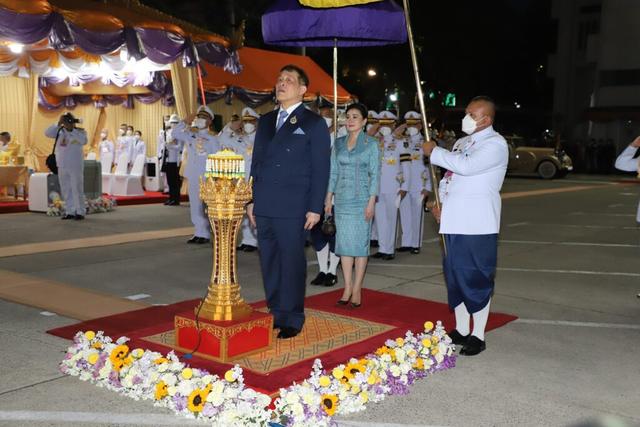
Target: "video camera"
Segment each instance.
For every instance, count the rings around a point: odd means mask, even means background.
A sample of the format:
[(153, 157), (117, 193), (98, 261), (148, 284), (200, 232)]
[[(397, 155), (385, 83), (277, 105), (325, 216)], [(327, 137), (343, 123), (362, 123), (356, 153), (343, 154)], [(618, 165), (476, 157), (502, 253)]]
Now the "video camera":
[(60, 123), (64, 124), (73, 125), (77, 124), (82, 123), (82, 119), (76, 118), (70, 113), (66, 113), (62, 115), (60, 119)]

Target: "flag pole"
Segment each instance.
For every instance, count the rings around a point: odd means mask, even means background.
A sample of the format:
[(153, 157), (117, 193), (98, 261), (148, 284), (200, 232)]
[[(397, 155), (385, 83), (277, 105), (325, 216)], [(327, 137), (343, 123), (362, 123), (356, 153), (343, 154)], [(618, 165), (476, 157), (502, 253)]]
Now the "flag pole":
[[(406, 26), (409, 44), (417, 92), (418, 99), (426, 142), (431, 142), (424, 99), (418, 66), (414, 40), (410, 21), (409, 0), (403, 0), (405, 19)], [(430, 161), (428, 166), (431, 179), (436, 206), (439, 210), (441, 208), (441, 204), (439, 196), (437, 174), (434, 166)], [(447, 249), (445, 240), (443, 235), (440, 235), (445, 258), (447, 255)]]

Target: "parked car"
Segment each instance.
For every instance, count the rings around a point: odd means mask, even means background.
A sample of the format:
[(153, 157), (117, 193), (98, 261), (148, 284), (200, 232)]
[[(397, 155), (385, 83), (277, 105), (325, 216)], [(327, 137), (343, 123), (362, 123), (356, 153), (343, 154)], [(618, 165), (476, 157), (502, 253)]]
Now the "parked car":
[(563, 177), (573, 169), (572, 159), (561, 149), (527, 146), (523, 138), (516, 136), (509, 136), (505, 138), (509, 148), (509, 160), (507, 173), (513, 175), (529, 175), (534, 174), (539, 176), (544, 179), (551, 179), (559, 177)]

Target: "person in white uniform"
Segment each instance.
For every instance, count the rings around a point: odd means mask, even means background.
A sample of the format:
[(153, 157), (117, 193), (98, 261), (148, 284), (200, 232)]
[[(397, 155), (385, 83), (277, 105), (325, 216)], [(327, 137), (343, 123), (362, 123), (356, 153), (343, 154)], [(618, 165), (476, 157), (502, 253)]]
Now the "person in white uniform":
[(405, 124), (399, 128), (402, 132), (399, 136), (396, 130), (399, 141), (408, 150), (411, 157), (409, 183), (407, 196), (403, 199), (400, 205), (401, 239), (401, 246), (397, 252), (409, 252), (414, 255), (420, 253), (423, 230), (422, 224), (423, 218), (423, 203), (431, 187), (430, 177), (422, 149), (424, 138), (421, 133), (422, 128), (421, 115), (414, 111), (409, 111), (404, 116)]
[(409, 186), (411, 156), (407, 150), (393, 137), (393, 132), (397, 118), (394, 114), (388, 111), (381, 111), (379, 117), (379, 131), (381, 135), (380, 152), (382, 153), (380, 183), (380, 190), (375, 210), (375, 221), (378, 235), (379, 251), (372, 257), (384, 260), (391, 260), (395, 258), (396, 227), (398, 216), (398, 209), (401, 201), (407, 194)]
[[(640, 136), (637, 136), (634, 140), (616, 159), (615, 164), (616, 169), (629, 172), (637, 172), (639, 179), (640, 177)], [(640, 224), (640, 202), (639, 202), (636, 219), (639, 226)]]
[(233, 151), (239, 153), (238, 147), (243, 144), (241, 140), (243, 135), (242, 120), (238, 114), (233, 114), (230, 119), (230, 120), (217, 135), (221, 148), (222, 149), (228, 149)]
[[(500, 227), (501, 201), (500, 193), (508, 163), (508, 147), (504, 138), (493, 129), (495, 114), (495, 105), (489, 97), (475, 97), (466, 108), (466, 114), (462, 122), (462, 131), (468, 135), (456, 141), (451, 152), (439, 147), (432, 141), (423, 145), (425, 155), (430, 156), (431, 163), (447, 170), (440, 183), (441, 210), (431, 205), (432, 214), (440, 221), (440, 233), (444, 235), (447, 251), (443, 261), (443, 267), (448, 294), (448, 304), (455, 311), (456, 327), (449, 335), (455, 344), (462, 345), (460, 354), (472, 356), (484, 351), (486, 347), (484, 334), (488, 318), (496, 271), (498, 234)], [(470, 333), (470, 320), (473, 314), (473, 329)]]
[(58, 175), (62, 195), (65, 205), (65, 214), (61, 219), (66, 220), (71, 219), (80, 220), (84, 219), (85, 211), (83, 176), (84, 159), (83, 152), (83, 146), (87, 144), (87, 136), (85, 130), (75, 127), (79, 121), (70, 112), (61, 116), (57, 125), (55, 124), (46, 129), (45, 136), (55, 139), (55, 152)]
[(134, 142), (133, 145), (133, 150), (132, 163), (134, 162), (138, 155), (143, 155), (141, 156), (146, 157), (146, 145), (142, 137), (142, 131), (136, 130), (133, 137)]
[(112, 168), (115, 154), (115, 146), (113, 142), (108, 138), (108, 129), (102, 129), (100, 136), (101, 139), (99, 145), (100, 158), (101, 162), (102, 162), (106, 154), (111, 154), (112, 157), (109, 167), (110, 170)]
[(172, 114), (165, 123), (165, 128), (161, 130), (158, 139), (158, 156), (161, 173), (165, 174), (168, 187), (169, 196), (168, 200), (164, 202), (165, 205), (176, 206), (180, 206), (180, 180), (179, 169), (184, 145), (183, 141), (175, 138), (173, 134), (173, 127), (177, 125), (180, 121), (176, 114)]
[[(380, 140), (381, 136), (379, 133), (379, 113), (370, 109), (368, 112), (368, 118), (367, 122), (366, 129), (367, 134)], [(377, 227), (375, 217), (372, 223), (371, 236), (370, 247), (375, 248), (379, 247)]]
[(215, 134), (209, 129), (214, 117), (213, 113), (207, 106), (200, 106), (197, 111), (175, 126), (172, 131), (173, 138), (183, 141), (187, 157), (184, 175), (188, 182), (188, 189), (191, 217), (195, 230), (193, 237), (187, 243), (204, 244), (210, 242), (210, 224), (204, 209), (204, 205), (199, 195), (200, 178), (204, 176), (206, 169), (206, 161), (209, 154), (213, 154), (220, 150), (220, 144)]
[[(245, 163), (245, 179), (250, 180), (251, 163), (257, 126), (257, 122), (260, 116), (256, 111), (249, 107), (245, 107), (242, 111), (241, 124), (242, 122), (242, 136), (238, 142), (237, 147), (239, 154), (243, 155)], [(236, 249), (246, 252), (252, 252), (256, 250), (258, 246), (256, 229), (251, 226), (246, 215), (241, 226), (241, 243)]]
[[(116, 142), (115, 156), (114, 163), (118, 166), (121, 160), (121, 156), (126, 153), (128, 157), (126, 161), (127, 167), (130, 162), (132, 139), (128, 134), (128, 128), (127, 124), (122, 124), (119, 129), (119, 135)], [(133, 132), (131, 129), (131, 136)]]

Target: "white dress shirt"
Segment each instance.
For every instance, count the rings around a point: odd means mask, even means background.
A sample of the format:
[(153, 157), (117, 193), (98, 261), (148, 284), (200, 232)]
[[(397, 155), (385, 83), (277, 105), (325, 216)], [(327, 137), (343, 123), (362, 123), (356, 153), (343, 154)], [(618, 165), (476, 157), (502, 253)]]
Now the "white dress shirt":
[(440, 182), (440, 195), (442, 203), (442, 211), (440, 227), (440, 234), (458, 234), (471, 235), (498, 234), (500, 227), (501, 201), (500, 194), (508, 163), (508, 147), (504, 138), (491, 127), (460, 139), (455, 143), (451, 152), (439, 147), (434, 148), (430, 158), (432, 164), (443, 167), (449, 171)]

